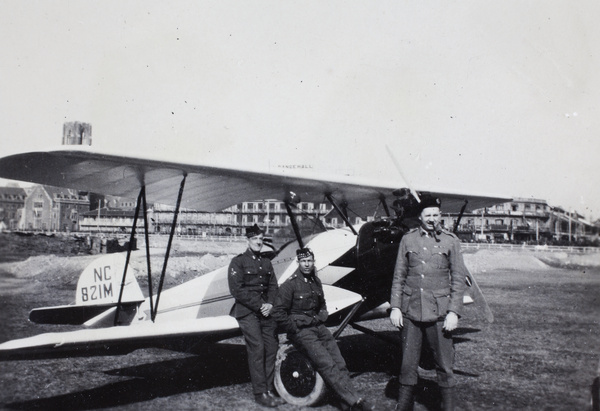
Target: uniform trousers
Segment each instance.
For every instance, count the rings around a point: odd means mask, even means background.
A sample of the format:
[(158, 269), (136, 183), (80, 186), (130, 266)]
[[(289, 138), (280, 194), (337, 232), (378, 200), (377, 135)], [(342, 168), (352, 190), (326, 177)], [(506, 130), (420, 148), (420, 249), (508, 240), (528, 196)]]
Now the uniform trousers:
[(276, 357), (279, 344), (276, 329), (277, 325), (275, 320), (271, 317), (265, 317), (255, 313), (251, 313), (243, 317), (237, 319), (244, 337), (247, 351), (249, 371), (254, 395), (262, 394), (273, 390), (274, 372)]
[(300, 329), (297, 333), (288, 335), (295, 347), (308, 357), (310, 361), (322, 377), (328, 386), (337, 394), (339, 398), (349, 406), (357, 402), (360, 398), (354, 390), (346, 364), (337, 344), (330, 331), (323, 324)]
[(453, 371), (454, 355), (454, 349), (452, 337), (450, 333), (443, 330), (443, 321), (431, 322), (419, 322), (404, 318), (404, 326), (401, 331), (402, 343), (402, 361), (400, 373), (400, 383), (403, 385), (416, 385), (418, 381), (418, 367), (421, 355), (423, 338), (427, 340), (432, 350), (435, 362), (438, 381), (439, 386), (445, 388), (455, 387), (456, 383)]

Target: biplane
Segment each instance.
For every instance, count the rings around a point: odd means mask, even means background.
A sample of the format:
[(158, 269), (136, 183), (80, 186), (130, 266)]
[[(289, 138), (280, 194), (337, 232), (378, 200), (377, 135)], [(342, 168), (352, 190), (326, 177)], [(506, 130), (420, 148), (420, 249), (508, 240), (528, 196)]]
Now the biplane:
[[(132, 248), (121, 254), (101, 256), (84, 270), (77, 285), (75, 304), (36, 308), (30, 312), (30, 321), (53, 324), (81, 324), (82, 330), (46, 334), (0, 343), (0, 359), (7, 360), (126, 354), (136, 349), (152, 347), (179, 350), (217, 342), (240, 334), (237, 321), (229, 315), (233, 300), (227, 286), (227, 266), (168, 289), (163, 286), (179, 212), (183, 208), (217, 212), (244, 201), (270, 199), (282, 201), (289, 217), (292, 239), (268, 250), (280, 284), (296, 270), (295, 249), (305, 246), (310, 247), (317, 256), (316, 268), (324, 286), (330, 316), (326, 325), (338, 327), (334, 334), (336, 338), (348, 324), (368, 334), (369, 329), (356, 323), (388, 315), (391, 282), (400, 239), (416, 222), (419, 195), (429, 194), (442, 198), (442, 212), (462, 214), (468, 209), (478, 209), (511, 200), (500, 196), (453, 193), (438, 190), (405, 188), (405, 184), (375, 182), (349, 177), (316, 178), (283, 170), (271, 172), (198, 164), (187, 164), (101, 152), (85, 147), (63, 147), (55, 150), (23, 153), (0, 158), (0, 177), (100, 194), (138, 199), (132, 228), (130, 246), (138, 232), (137, 221), (142, 221), (147, 259), (148, 290), (143, 293), (129, 267)], [(310, 405), (322, 397), (323, 382), (300, 354), (287, 347), (278, 360), (276, 372), (276, 387), (282, 397), (292, 404)], [(153, 289), (149, 244), (148, 204), (155, 203), (174, 206), (173, 219), (157, 287)], [(296, 206), (301, 202), (329, 202), (345, 223), (345, 228), (326, 229), (318, 220), (311, 224)], [(469, 286), (466, 297), (478, 307), (489, 322), (493, 316), (473, 276), (469, 274), (465, 280)]]

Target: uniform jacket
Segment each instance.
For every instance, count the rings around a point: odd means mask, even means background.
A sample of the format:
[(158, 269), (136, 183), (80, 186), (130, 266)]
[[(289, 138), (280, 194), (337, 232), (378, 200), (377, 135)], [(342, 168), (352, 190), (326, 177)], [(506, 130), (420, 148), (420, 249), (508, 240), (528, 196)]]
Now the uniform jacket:
[(328, 315), (323, 289), (320, 279), (316, 275), (310, 276), (304, 276), (298, 268), (290, 278), (289, 278), (280, 286), (272, 313), (278, 324), (285, 331), (292, 334), (296, 333), (299, 329), (317, 325), (324, 323), (327, 319)]
[(235, 302), (231, 310), (230, 314), (236, 318), (240, 318), (252, 312), (256, 313), (260, 313), (261, 306), (265, 303), (273, 304), (277, 293), (277, 281), (271, 261), (267, 258), (256, 255), (252, 250), (248, 249), (243, 253), (233, 258), (229, 266), (228, 273), (228, 281), (230, 291), (235, 300)]
[(408, 232), (402, 239), (400, 243), (392, 286), (390, 302), (392, 308), (400, 308), (405, 317), (416, 321), (429, 322), (444, 318), (450, 310), (460, 316), (462, 312), (464, 291), (466, 286), (465, 279), (467, 272), (464, 262), (458, 238), (453, 234), (444, 230), (437, 235), (438, 242), (430, 233), (419, 227)]

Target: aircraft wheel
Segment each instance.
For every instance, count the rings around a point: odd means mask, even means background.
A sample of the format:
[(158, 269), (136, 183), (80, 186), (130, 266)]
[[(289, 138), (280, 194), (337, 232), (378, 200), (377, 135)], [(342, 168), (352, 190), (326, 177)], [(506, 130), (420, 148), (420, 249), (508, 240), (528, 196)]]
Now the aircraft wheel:
[(306, 357), (291, 345), (282, 345), (278, 352), (275, 373), (275, 379), (274, 384), (279, 394), (287, 403), (298, 406), (311, 406), (317, 403), (323, 399), (326, 393), (326, 387), (322, 378), (315, 370), (312, 365)]

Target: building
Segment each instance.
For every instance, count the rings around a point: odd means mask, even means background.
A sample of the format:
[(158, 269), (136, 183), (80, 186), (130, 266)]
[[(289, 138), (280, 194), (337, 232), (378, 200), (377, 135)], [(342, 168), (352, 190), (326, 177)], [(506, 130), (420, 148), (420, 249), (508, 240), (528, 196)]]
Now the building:
[(89, 196), (81, 194), (75, 190), (38, 185), (33, 187), (32, 191), (28, 194), (25, 200), (23, 215), (20, 224), (20, 229), (36, 231), (62, 231), (66, 232), (75, 231), (79, 231), (79, 218), (82, 213), (89, 211), (90, 207)]
[[(128, 207), (124, 208), (118, 208), (103, 207), (81, 213), (79, 223), (79, 230), (86, 232), (117, 233), (130, 233), (132, 228), (135, 215), (135, 208)], [(137, 229), (143, 230), (144, 224), (143, 215), (140, 214), (136, 226)]]
[[(284, 202), (276, 200), (258, 201), (244, 202), (228, 208), (224, 211), (234, 214), (234, 225), (239, 227), (236, 232), (241, 234), (245, 228), (254, 224), (258, 224), (266, 230), (266, 234), (272, 234), (278, 230), (290, 227), (291, 221)], [(338, 228), (344, 224), (341, 218), (334, 212), (331, 204), (323, 202), (321, 203), (301, 202), (292, 207), (297, 222), (301, 225), (304, 220), (313, 219), (320, 221), (327, 228)]]
[(91, 124), (82, 122), (74, 121), (76, 122), (65, 122), (63, 125), (63, 134), (62, 145), (92, 145), (92, 129)]
[[(455, 233), (464, 241), (528, 243), (543, 244), (570, 242), (586, 243), (594, 240), (598, 234), (598, 227), (586, 221), (582, 216), (575, 212), (569, 213), (558, 207), (551, 207), (545, 200), (530, 198), (516, 198), (510, 202), (499, 204), (489, 208), (474, 210), (463, 215)], [(443, 214), (443, 224), (452, 231), (458, 219), (458, 214)]]
[(2, 229), (13, 230), (18, 229), (18, 225), (21, 218), (22, 212), (25, 204), (25, 200), (27, 195), (25, 189), (18, 187), (0, 187), (0, 232)]
[[(230, 207), (220, 212), (209, 212), (186, 209), (180, 210), (177, 222), (177, 228), (178, 234), (197, 235), (244, 235), (246, 227), (258, 224), (264, 229), (267, 235), (271, 235), (282, 229), (289, 229), (291, 223), (284, 203), (276, 200), (255, 201), (245, 202)], [(298, 223), (301, 227), (304, 220), (308, 221), (308, 217), (313, 217), (322, 222), (325, 227), (338, 227), (343, 223), (339, 217), (330, 215), (333, 207), (325, 202), (317, 204), (305, 202), (301, 202), (295, 206), (294, 211)], [(153, 233), (170, 233), (175, 207), (155, 204), (151, 210), (152, 215)]]

